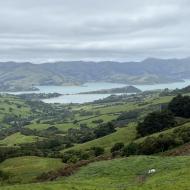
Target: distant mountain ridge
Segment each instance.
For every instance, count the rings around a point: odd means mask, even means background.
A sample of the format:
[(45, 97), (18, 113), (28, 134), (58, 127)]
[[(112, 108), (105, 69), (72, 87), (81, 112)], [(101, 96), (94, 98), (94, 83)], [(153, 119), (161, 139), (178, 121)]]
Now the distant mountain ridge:
[(130, 85), (137, 84), (149, 84), (170, 82), (183, 80), (185, 78), (190, 78), (190, 58), (180, 59), (166, 59), (168, 60), (160, 59), (150, 58), (144, 60), (140, 62), (112, 62), (108, 61), (98, 62), (87, 62), (81, 61), (59, 62), (38, 64), (34, 64), (27, 62), (22, 63), (14, 62), (0, 62), (0, 90), (2, 91), (11, 90), (9, 91), (20, 90), (28, 90), (35, 89), (34, 86), (39, 85), (68, 85), (72, 84), (77, 85), (85, 82), (96, 81), (116, 82), (125, 83)]

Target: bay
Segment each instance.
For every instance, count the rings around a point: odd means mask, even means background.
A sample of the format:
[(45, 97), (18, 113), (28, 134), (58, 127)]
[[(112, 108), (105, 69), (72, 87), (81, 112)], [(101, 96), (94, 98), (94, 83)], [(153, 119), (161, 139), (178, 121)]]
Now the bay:
[[(62, 94), (61, 96), (42, 100), (43, 102), (48, 103), (82, 103), (91, 102), (96, 100), (105, 98), (111, 95), (112, 94), (78, 94), (85, 92), (96, 91), (104, 89), (120, 88), (128, 85), (126, 84), (117, 83), (101, 82), (90, 82), (88, 83), (83, 84), (85, 85), (77, 86), (37, 86), (38, 89), (39, 87), (39, 91), (22, 92), (18, 92), (10, 93), (16, 95), (28, 93), (58, 93)], [(183, 82), (167, 83), (163, 84), (143, 85), (132, 85), (143, 91), (151, 90), (164, 89), (166, 88), (171, 89), (176, 89), (176, 88), (180, 89), (190, 85), (190, 79), (187, 79)]]

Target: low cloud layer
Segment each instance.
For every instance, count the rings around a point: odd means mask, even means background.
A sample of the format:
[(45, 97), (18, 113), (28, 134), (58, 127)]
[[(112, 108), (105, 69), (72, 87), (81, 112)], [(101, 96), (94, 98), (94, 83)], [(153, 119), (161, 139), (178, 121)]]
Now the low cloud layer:
[(0, 61), (12, 60), (41, 62), (59, 60), (116, 60), (120, 61), (137, 60), (143, 59), (147, 57), (159, 57), (163, 58), (176, 57), (186, 57), (190, 55), (190, 24), (189, 20), (190, 14), (190, 0), (141, 0), (116, 0), (48, 0), (7, 0), (5, 1), (0, 1)]

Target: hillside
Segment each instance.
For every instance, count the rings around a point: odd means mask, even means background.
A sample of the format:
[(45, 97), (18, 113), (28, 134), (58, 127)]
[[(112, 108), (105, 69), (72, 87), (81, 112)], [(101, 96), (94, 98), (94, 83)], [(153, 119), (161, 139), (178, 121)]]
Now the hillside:
[[(97, 102), (82, 104), (47, 104), (40, 101), (32, 100), (21, 96), (5, 95), (0, 95), (0, 182), (2, 190), (21, 190), (27, 189), (48, 190), (74, 189), (79, 190), (83, 189), (90, 190), (100, 189), (105, 190), (110, 189), (117, 190), (146, 190), (150, 189), (161, 190), (166, 188), (170, 190), (177, 189), (185, 190), (189, 185), (189, 169), (190, 157), (182, 157), (182, 155), (189, 155), (190, 130), (190, 115), (189, 106), (190, 98), (187, 91), (182, 95), (177, 95), (173, 92), (165, 95), (161, 92), (157, 91), (151, 91), (125, 96), (119, 96), (115, 99), (108, 101), (107, 99)], [(156, 173), (148, 174), (149, 169), (155, 169)], [(139, 126), (146, 127), (139, 131)], [(147, 133), (142, 133), (145, 129)]]
[[(190, 157), (166, 157), (141, 156), (137, 157), (133, 157), (121, 159), (117, 159), (108, 161), (103, 161), (91, 164), (83, 168), (73, 176), (59, 180), (54, 182), (22, 185), (8, 186), (1, 187), (1, 190), (33, 190), (31, 189), (39, 190), (43, 190), (47, 189), (52, 190), (69, 190), (71, 189), (80, 190), (84, 189), (89, 190), (111, 190), (147, 190), (152, 189), (157, 190), (161, 190), (165, 189), (170, 190), (180, 190), (189, 188), (190, 166)], [(148, 171), (153, 168), (157, 171), (153, 174), (148, 174)]]
[(34, 86), (39, 85), (62, 85), (75, 84), (75, 85), (91, 81), (98, 81), (117, 82), (129, 84), (148, 84), (161, 83), (175, 81), (179, 81), (189, 77), (190, 71), (190, 59), (189, 58), (185, 59), (170, 59), (166, 60), (158, 59), (147, 59), (141, 62), (85, 62), (81, 61), (75, 62), (60, 62), (39, 64), (25, 63), (18, 63), (12, 62), (0, 63), (0, 91), (31, 90), (35, 90)]
[(0, 190), (190, 190), (190, 33), (190, 0), (170, 0), (166, 1), (158, 0), (153, 1), (149, 0), (53, 0), (0, 0)]
[(0, 164), (0, 170), (7, 172), (11, 174), (11, 179), (12, 183), (19, 182), (21, 181), (23, 183), (30, 182), (34, 181), (36, 176), (40, 175), (42, 172), (46, 172), (50, 171), (54, 169), (59, 169), (57, 168), (63, 167), (64, 164), (62, 163), (60, 159), (47, 158), (43, 158), (31, 156), (26, 156), (24, 157), (20, 157), (9, 159)]

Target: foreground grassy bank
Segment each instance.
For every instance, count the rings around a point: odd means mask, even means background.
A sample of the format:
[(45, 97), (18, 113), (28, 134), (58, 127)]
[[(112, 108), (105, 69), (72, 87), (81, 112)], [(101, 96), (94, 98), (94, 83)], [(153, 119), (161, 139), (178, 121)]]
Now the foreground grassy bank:
[[(34, 190), (72, 190), (70, 189), (79, 190), (111, 190), (148, 190), (152, 189), (157, 190), (161, 190), (165, 189), (170, 190), (182, 190), (189, 189), (190, 165), (190, 157), (167, 157), (145, 156), (135, 156), (137, 157), (132, 157), (107, 161), (102, 161), (90, 164), (87, 166), (80, 169), (77, 173), (70, 177), (58, 180), (54, 182), (35, 184), (31, 184), (8, 186), (1, 186), (0, 190)], [(157, 171), (153, 174), (148, 174), (148, 171), (153, 168)]]
[[(47, 158), (38, 157), (34, 156), (26, 156), (22, 157), (19, 157), (8, 159), (1, 163), (0, 166), (0, 170), (1, 170), (10, 174), (10, 179), (8, 180), (12, 183), (18, 183), (16, 182), (22, 183), (26, 183), (31, 182), (39, 175), (43, 172), (47, 172), (53, 170), (55, 170), (64, 166), (64, 165), (61, 161), (61, 159)], [(1, 190), (1, 186), (0, 188)]]

